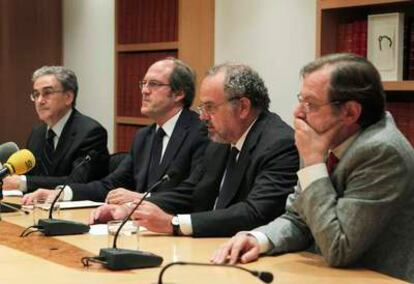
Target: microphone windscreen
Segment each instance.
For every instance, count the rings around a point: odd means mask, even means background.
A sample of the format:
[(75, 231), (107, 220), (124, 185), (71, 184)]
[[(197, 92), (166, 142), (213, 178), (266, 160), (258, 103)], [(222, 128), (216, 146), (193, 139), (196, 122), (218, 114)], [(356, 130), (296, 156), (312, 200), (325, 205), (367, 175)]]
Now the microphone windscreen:
[(35, 158), (33, 154), (28, 150), (26, 149), (22, 149), (11, 155), (7, 162), (4, 166), (6, 166), (9, 168), (10, 174), (19, 174), (17, 175), (23, 174), (31, 170), (35, 165)]
[(8, 160), (10, 156), (19, 150), (19, 148), (16, 143), (12, 142), (7, 142), (0, 145), (0, 163), (3, 164)]

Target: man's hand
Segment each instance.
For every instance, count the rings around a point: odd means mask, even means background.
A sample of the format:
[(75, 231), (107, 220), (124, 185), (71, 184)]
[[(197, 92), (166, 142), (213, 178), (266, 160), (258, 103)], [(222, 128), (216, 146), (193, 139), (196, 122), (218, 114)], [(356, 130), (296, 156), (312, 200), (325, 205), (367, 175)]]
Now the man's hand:
[(109, 204), (104, 204), (91, 212), (89, 220), (89, 224), (102, 223), (106, 223), (111, 220), (117, 220), (126, 218), (130, 211), (129, 212), (129, 207), (125, 205)]
[(324, 162), (325, 157), (329, 149), (332, 145), (333, 140), (343, 126), (343, 122), (339, 121), (332, 126), (327, 130), (322, 133), (317, 133), (307, 122), (299, 118), (294, 119), (295, 137), (295, 143), (298, 149), (300, 155), (304, 162), (305, 167)]
[(43, 189), (41, 188), (31, 193), (24, 195), (22, 199), (22, 204), (25, 205), (33, 204), (34, 202), (34, 200), (54, 200), (52, 199), (56, 197), (57, 191), (50, 189)]
[(239, 261), (242, 263), (247, 263), (258, 259), (260, 253), (260, 249), (259, 244), (256, 238), (250, 235), (244, 233), (240, 233), (231, 238), (231, 239), (219, 247), (214, 253), (210, 260), (210, 262), (218, 264), (228, 263), (231, 264), (235, 264)]
[(116, 188), (118, 189), (111, 190), (108, 194), (106, 198), (105, 202), (109, 204), (123, 204), (129, 202), (137, 202), (142, 198), (143, 194), (139, 193), (123, 188)]
[(19, 176), (17, 175), (11, 175), (13, 176), (8, 176), (3, 179), (3, 184), (2, 188), (5, 190), (21, 189), (20, 188), (20, 184), (21, 180)]
[(173, 216), (166, 213), (156, 205), (148, 201), (144, 201), (135, 211), (132, 215), (131, 218), (137, 222), (141, 226), (145, 227), (150, 231), (162, 233), (167, 233), (172, 234), (172, 228), (171, 221)]

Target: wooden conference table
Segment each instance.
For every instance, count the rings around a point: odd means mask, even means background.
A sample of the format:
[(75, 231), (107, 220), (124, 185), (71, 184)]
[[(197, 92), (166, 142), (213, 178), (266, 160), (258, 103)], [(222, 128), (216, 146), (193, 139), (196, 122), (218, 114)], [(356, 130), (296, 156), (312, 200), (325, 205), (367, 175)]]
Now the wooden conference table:
[[(49, 237), (33, 234), (25, 238), (18, 237), (23, 228), (32, 224), (32, 216), (19, 213), (4, 213), (0, 222), (0, 283), (18, 283), (43, 284), (47, 283), (62, 284), (86, 283), (91, 284), (98, 283), (103, 284), (108, 283), (157, 283), (161, 267), (114, 272), (105, 269), (98, 264), (93, 264), (91, 268), (84, 269), (79, 259), (83, 256), (92, 256), (98, 254), (100, 248), (107, 246), (107, 236), (100, 236), (87, 234), (81, 235), (54, 237)], [(407, 283), (372, 271), (361, 269), (334, 269), (327, 266), (320, 256), (307, 253), (294, 253), (275, 257), (263, 257), (258, 261), (243, 266), (255, 270), (272, 272), (274, 276), (273, 283), (305, 283), (309, 284), (317, 283), (342, 284), (340, 283), (364, 284)], [(197, 239), (188, 237), (173, 237), (156, 234), (149, 232), (143, 232), (139, 240), (140, 249), (160, 255), (164, 258), (162, 267), (173, 261), (188, 261), (207, 262), (215, 248), (226, 239), (220, 238)], [(236, 269), (215, 267), (173, 266), (164, 274), (163, 283), (263, 283), (249, 274)], [(65, 219), (86, 222), (89, 215), (90, 209), (61, 210), (60, 218)]]

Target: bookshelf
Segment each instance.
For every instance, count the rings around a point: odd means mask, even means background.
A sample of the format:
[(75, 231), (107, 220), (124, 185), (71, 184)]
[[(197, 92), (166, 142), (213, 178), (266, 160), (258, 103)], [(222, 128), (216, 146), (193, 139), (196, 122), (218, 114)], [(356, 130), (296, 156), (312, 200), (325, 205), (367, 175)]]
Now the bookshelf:
[[(214, 62), (214, 0), (115, 0), (115, 104), (114, 139), (115, 151), (128, 151), (134, 135), (138, 129), (153, 122), (140, 113), (141, 101), (140, 91), (138, 87), (138, 81), (142, 79), (147, 69), (153, 62), (169, 56), (176, 57), (186, 62), (197, 72), (197, 90), (203, 75)], [(199, 103), (196, 97), (195, 104)]]
[[(368, 15), (374, 14), (398, 12), (402, 12), (407, 16), (412, 18), (414, 15), (414, 1), (410, 0), (318, 0), (317, 4), (316, 51), (318, 56), (334, 53), (340, 51), (338, 36), (341, 26), (348, 23), (362, 21), (366, 20)], [(414, 146), (414, 80), (404, 80), (402, 81), (384, 81), (384, 86), (387, 96), (387, 108), (393, 115), (398, 127)]]

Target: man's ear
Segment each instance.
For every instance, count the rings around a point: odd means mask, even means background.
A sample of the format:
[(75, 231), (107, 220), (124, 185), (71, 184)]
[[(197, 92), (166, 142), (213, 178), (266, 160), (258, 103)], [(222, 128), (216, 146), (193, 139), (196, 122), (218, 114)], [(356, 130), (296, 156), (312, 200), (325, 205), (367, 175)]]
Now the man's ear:
[(362, 109), (362, 108), (361, 104), (355, 101), (346, 101), (342, 108), (343, 116), (343, 122), (348, 125), (351, 125), (357, 123), (361, 115)]
[(181, 101), (183, 103), (185, 95), (183, 90), (180, 90), (174, 93), (174, 98), (175, 102), (179, 102)]
[(247, 118), (251, 111), (252, 105), (251, 106), (251, 102), (248, 98), (244, 97), (242, 97), (239, 99), (240, 115), (240, 116), (242, 119)]
[(73, 105), (73, 104), (75, 97), (74, 92), (72, 91), (65, 91), (64, 94), (66, 97), (65, 104), (68, 106)]

